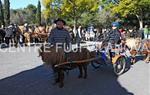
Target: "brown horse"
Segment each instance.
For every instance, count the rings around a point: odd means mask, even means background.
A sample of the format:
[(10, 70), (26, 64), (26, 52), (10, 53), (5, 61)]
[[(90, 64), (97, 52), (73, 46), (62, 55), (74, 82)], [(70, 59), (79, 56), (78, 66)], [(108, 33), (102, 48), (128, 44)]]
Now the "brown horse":
[[(42, 46), (39, 50), (39, 54), (42, 58), (43, 62), (47, 65), (52, 67), (52, 70), (55, 71), (53, 72), (57, 74), (57, 76), (55, 76), (55, 83), (58, 83), (59, 81), (59, 87), (63, 87), (64, 85), (64, 70), (66, 69), (65, 66), (71, 66), (71, 68), (74, 68), (79, 67), (80, 75), (79, 73), (79, 78), (83, 77), (86, 78), (87, 76), (87, 63), (89, 62), (83, 62), (79, 63), (81, 62), (78, 60), (83, 60), (88, 59), (90, 58), (89, 53), (89, 51), (85, 48), (77, 49), (77, 51), (76, 52), (72, 51), (66, 54), (65, 54), (63, 49), (62, 48), (58, 48), (58, 50), (56, 47), (48, 48), (44, 49), (44, 46)], [(68, 62), (70, 63), (63, 65), (60, 64), (62, 64), (67, 61), (68, 61), (70, 61)], [(79, 61), (78, 63), (71, 63), (74, 61)], [(62, 65), (60, 66), (56, 67), (55, 66), (55, 65)], [(83, 70), (84, 72), (84, 77), (83, 74)], [(47, 51), (44, 51), (45, 49)], [(49, 51), (51, 52), (48, 52)]]
[(46, 32), (46, 28), (43, 26), (39, 26), (35, 28), (34, 33), (33, 31), (31, 35), (32, 39), (35, 39), (41, 42), (46, 42), (48, 38), (48, 33)]
[(56, 50), (56, 47), (47, 48), (44, 46), (42, 46), (39, 50), (39, 55), (41, 56), (42, 60), (46, 65), (51, 67), (53, 71), (56, 76), (55, 77), (55, 83), (56, 83), (60, 82), (59, 87), (63, 87), (64, 83), (63, 82), (64, 78), (64, 74), (63, 69), (59, 68), (55, 68), (55, 65), (58, 64), (63, 63), (65, 61), (64, 50), (62, 48), (58, 48), (58, 50)]
[[(87, 65), (89, 62), (88, 61), (82, 62), (80, 61), (85, 60), (86, 60), (91, 58), (89, 50), (86, 48), (77, 48), (67, 54), (67, 61), (73, 62), (78, 61), (75, 65), (76, 65), (77, 68), (78, 66), (80, 73), (78, 77), (78, 78), (82, 78), (82, 76), (85, 80), (87, 77)], [(70, 64), (72, 64), (71, 62)]]
[(29, 27), (29, 31), (28, 32), (24, 32), (24, 26), (19, 26), (20, 29), (24, 37), (24, 42), (29, 46), (30, 46), (31, 40), (31, 33), (33, 32), (31, 28), (32, 27)]
[(142, 53), (143, 54), (147, 55), (146, 56), (144, 60), (147, 64), (150, 60), (150, 39), (148, 39), (144, 44), (144, 49)]
[(127, 46), (130, 48), (130, 52), (133, 59), (131, 60), (133, 64), (134, 62), (135, 64), (135, 57), (138, 53), (139, 54), (143, 56), (145, 56), (145, 57), (144, 61), (147, 62), (149, 62), (150, 60), (150, 39), (146, 40), (143, 42), (141, 42), (143, 41), (139, 38), (135, 39), (127, 39), (126, 42)]

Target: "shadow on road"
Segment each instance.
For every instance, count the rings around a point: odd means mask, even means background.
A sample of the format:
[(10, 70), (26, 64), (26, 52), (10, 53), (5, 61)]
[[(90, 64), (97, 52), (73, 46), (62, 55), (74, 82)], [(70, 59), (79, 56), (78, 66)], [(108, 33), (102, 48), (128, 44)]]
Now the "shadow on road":
[(107, 68), (105, 68), (97, 70), (93, 70), (90, 68), (89, 67), (88, 74), (88, 78), (86, 79), (78, 79), (77, 76), (78, 72), (75, 70), (71, 71), (68, 76), (65, 77), (65, 84), (64, 88), (59, 88), (58, 85), (53, 86), (52, 83), (52, 76), (50, 70), (47, 69), (43, 66), (39, 66), (39, 67), (26, 71), (24, 71), (20, 73), (10, 77), (0, 80), (0, 95), (134, 95), (126, 90), (125, 88), (121, 86), (117, 79), (118, 79), (117, 76), (114, 75), (113, 71)]

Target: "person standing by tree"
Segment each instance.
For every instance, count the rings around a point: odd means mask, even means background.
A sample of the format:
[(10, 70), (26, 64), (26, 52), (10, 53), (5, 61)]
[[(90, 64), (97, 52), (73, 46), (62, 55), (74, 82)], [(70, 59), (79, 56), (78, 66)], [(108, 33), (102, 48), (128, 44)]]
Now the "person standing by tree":
[(80, 47), (81, 37), (81, 33), (82, 29), (80, 25), (77, 30), (76, 37), (77, 46)]
[(10, 41), (12, 37), (13, 33), (13, 25), (10, 24), (5, 30), (6, 32), (5, 38), (5, 42), (7, 46), (8, 47), (9, 47)]
[(148, 27), (149, 26), (145, 25), (144, 30), (144, 36), (146, 40), (148, 37), (148, 31), (149, 33)]

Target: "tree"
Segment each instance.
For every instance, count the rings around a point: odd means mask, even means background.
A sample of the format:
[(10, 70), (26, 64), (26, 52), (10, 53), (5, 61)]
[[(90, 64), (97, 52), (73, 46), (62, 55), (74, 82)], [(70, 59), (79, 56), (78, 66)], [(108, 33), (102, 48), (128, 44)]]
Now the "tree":
[(0, 1), (0, 26), (3, 25), (5, 25), (4, 19), (3, 8), (1, 0)]
[(88, 13), (92, 13), (97, 11), (99, 6), (99, 1), (101, 0), (42, 0), (42, 2), (45, 8), (44, 13), (46, 20), (47, 20), (51, 18), (51, 19), (55, 19), (59, 17), (64, 18), (70, 21), (71, 20), (75, 21), (74, 22), (74, 26), (75, 28), (77, 24), (79, 19), (81, 19), (82, 16), (81, 15), (87, 12)]
[(41, 5), (40, 1), (38, 1), (37, 10), (37, 12), (36, 17), (38, 25), (41, 25)]
[(9, 0), (4, 0), (4, 14), (5, 20), (5, 24), (7, 27), (10, 23), (10, 4)]
[(53, 1), (49, 0), (42, 0), (42, 3), (45, 8), (44, 13), (44, 17), (46, 20), (46, 22), (48, 22), (50, 18), (50, 3)]
[(42, 0), (42, 3), (45, 9), (44, 10), (44, 17), (47, 23), (49, 23), (49, 21), (53, 22), (53, 20), (60, 17), (61, 15), (61, 7), (63, 4), (63, 0)]
[(150, 1), (148, 0), (120, 0), (118, 4), (116, 5), (114, 5), (113, 9), (112, 7), (112, 12), (115, 14), (119, 14), (124, 17), (130, 15), (135, 15), (137, 18), (139, 22), (140, 28), (143, 28), (143, 19), (145, 14), (149, 12), (147, 12), (150, 8)]
[(99, 4), (99, 0), (64, 0), (64, 2), (61, 8), (62, 15), (66, 17), (72, 18), (74, 22), (74, 28), (76, 28), (78, 21), (81, 17), (82, 14), (87, 12), (88, 13), (92, 13), (98, 10)]
[(10, 14), (10, 19), (12, 23), (16, 23), (17, 24), (22, 25), (27, 22), (27, 23), (32, 24), (37, 24), (37, 19), (34, 19), (37, 17), (36, 13), (37, 15), (37, 10), (36, 6), (35, 6), (31, 4), (30, 3), (27, 7), (22, 9), (23, 8), (17, 9), (11, 9), (10, 12), (11, 16)]
[[(115, 18), (113, 17), (109, 11), (106, 11), (104, 10), (99, 13), (98, 14), (96, 19), (95, 18), (95, 23), (98, 25), (102, 25), (100, 26), (103, 27), (107, 28), (111, 27), (111, 23), (113, 22)], [(97, 19), (97, 22), (96, 20)]]
[(25, 8), (23, 10), (23, 14), (26, 16), (24, 17), (25, 21), (23, 22), (27, 22), (31, 24), (35, 24), (36, 22), (36, 18), (35, 20), (36, 17), (37, 9), (35, 5), (31, 4), (30, 4)]
[(15, 23), (19, 25), (23, 25), (25, 21), (24, 20), (26, 19), (24, 19), (26, 16), (25, 11), (24, 13), (23, 9), (14, 9), (16, 10), (12, 9), (10, 11), (11, 16), (10, 14), (10, 19), (12, 23)]

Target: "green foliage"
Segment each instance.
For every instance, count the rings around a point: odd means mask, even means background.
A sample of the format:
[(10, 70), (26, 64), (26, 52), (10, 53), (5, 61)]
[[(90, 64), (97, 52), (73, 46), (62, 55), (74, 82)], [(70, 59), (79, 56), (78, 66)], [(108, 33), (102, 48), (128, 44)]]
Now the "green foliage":
[(30, 4), (24, 9), (29, 10), (37, 11), (36, 10), (36, 6), (32, 4)]
[(28, 7), (23, 10), (23, 14), (25, 14), (24, 20), (26, 20), (23, 22), (27, 22), (32, 24), (36, 23), (36, 18), (35, 20), (36, 16), (36, 13), (37, 9), (35, 5), (29, 4), (31, 5), (26, 6)]
[(64, 18), (70, 18), (69, 23), (72, 23), (73, 21), (71, 21), (71, 19), (74, 20), (74, 23), (76, 22), (77, 24), (77, 21), (82, 17), (80, 16), (84, 13), (88, 13), (95, 12), (98, 10), (99, 4), (99, 0), (94, 1), (96, 0), (42, 0), (43, 4), (43, 5), (45, 8), (44, 13), (45, 19), (55, 19), (59, 17)]
[(112, 9), (113, 14), (119, 14), (123, 17), (125, 17), (129, 15), (135, 15), (139, 21), (140, 27), (141, 28), (143, 28), (143, 21), (145, 14), (147, 14), (150, 8), (149, 5), (150, 7), (150, 1), (148, 0), (120, 0), (119, 4), (118, 5), (114, 5), (114, 7)]
[(88, 12), (88, 13), (97, 11), (98, 10), (99, 2), (98, 0), (64, 0), (64, 3), (61, 8), (62, 12), (62, 15), (74, 18), (80, 18), (83, 13)]
[(41, 4), (39, 0), (37, 7), (37, 11), (36, 18), (38, 25), (41, 25)]
[(10, 23), (10, 4), (9, 0), (4, 0), (4, 14), (5, 20), (5, 24), (7, 27)]
[(52, 21), (57, 18), (60, 17), (61, 17), (61, 8), (63, 1), (64, 0), (42, 0), (42, 3), (44, 7), (45, 8), (43, 14), (44, 12), (44, 18), (45, 18), (47, 22)]
[(36, 18), (37, 10), (36, 6), (35, 6), (31, 4), (29, 4), (26, 8), (22, 9), (11, 9), (10, 13), (11, 15), (11, 17), (10, 18), (12, 23), (15, 23), (21, 25), (25, 23), (26, 22), (31, 23), (29, 24), (33, 24), (37, 23), (37, 19), (34, 18)]
[(1, 26), (1, 25), (5, 25), (4, 19), (3, 8), (1, 0), (0, 1), (0, 28)]

